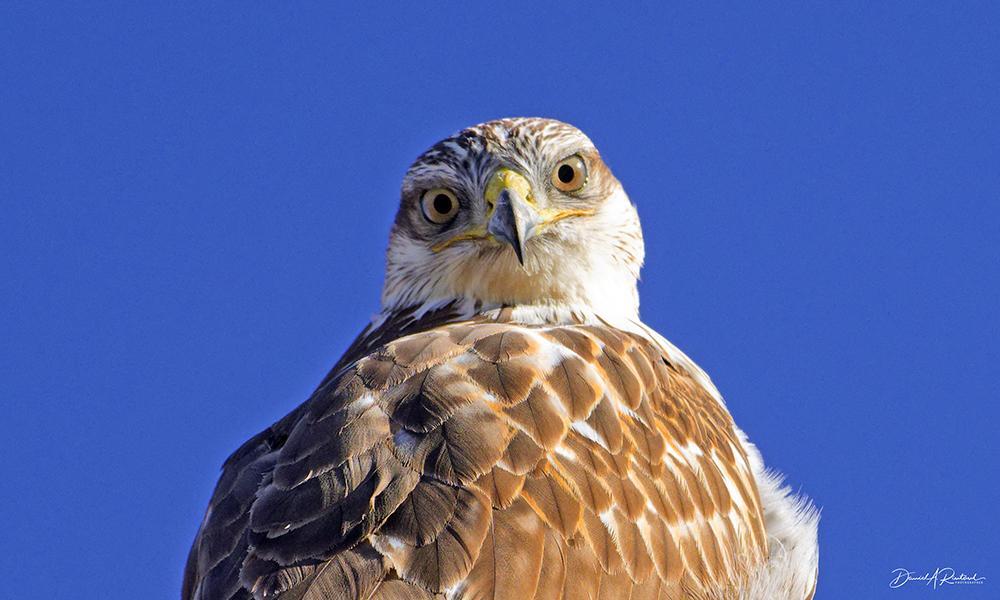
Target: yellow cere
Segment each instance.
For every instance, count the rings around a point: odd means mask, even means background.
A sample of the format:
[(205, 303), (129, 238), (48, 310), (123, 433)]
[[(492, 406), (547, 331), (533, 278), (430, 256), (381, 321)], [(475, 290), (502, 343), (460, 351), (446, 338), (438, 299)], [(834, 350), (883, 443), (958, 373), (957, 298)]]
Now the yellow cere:
[(490, 213), (491, 215), (497, 199), (503, 189), (508, 189), (516, 193), (530, 205), (534, 205), (535, 201), (532, 192), (531, 186), (527, 179), (519, 173), (510, 169), (504, 168), (499, 168), (490, 179), (485, 192), (485, 199), (490, 206)]

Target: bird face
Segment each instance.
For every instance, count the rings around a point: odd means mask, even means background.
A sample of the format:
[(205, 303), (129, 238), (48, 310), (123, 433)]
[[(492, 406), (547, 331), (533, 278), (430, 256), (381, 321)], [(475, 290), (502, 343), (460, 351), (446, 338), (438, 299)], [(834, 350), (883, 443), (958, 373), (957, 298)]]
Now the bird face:
[[(575, 127), (549, 119), (504, 119), (471, 127), (435, 145), (416, 160), (404, 178), (400, 207), (389, 244), (384, 303), (398, 305), (458, 297), (495, 305), (588, 302), (584, 289), (598, 282), (584, 280), (588, 276), (615, 280), (602, 282), (633, 289), (642, 259), (641, 229), (631, 203), (589, 139)], [(615, 277), (615, 271), (624, 271), (625, 277)]]

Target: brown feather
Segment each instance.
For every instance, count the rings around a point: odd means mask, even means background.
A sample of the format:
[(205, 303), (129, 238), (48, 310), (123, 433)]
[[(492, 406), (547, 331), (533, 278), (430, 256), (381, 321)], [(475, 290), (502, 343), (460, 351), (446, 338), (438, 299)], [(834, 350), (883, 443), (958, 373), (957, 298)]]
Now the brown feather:
[(413, 371), (423, 370), (434, 364), (439, 364), (444, 360), (463, 351), (464, 347), (451, 339), (447, 332), (433, 330), (424, 335), (416, 336), (410, 336), (392, 343), (387, 350), (386, 354), (395, 363)]
[(513, 358), (524, 356), (537, 351), (538, 345), (531, 337), (522, 331), (506, 328), (500, 332), (480, 339), (472, 345), (472, 350), (486, 361), (494, 363), (511, 360)]
[(567, 417), (561, 409), (561, 405), (540, 386), (536, 386), (531, 389), (525, 400), (504, 410), (504, 414), (511, 419), (516, 427), (527, 434), (540, 446), (547, 451), (552, 452), (565, 436), (569, 425)]
[(457, 597), (466, 600), (519, 600), (531, 598), (537, 584), (541, 568), (545, 531), (544, 524), (524, 501), (519, 499), (508, 509), (493, 511), (493, 517), (478, 559), (469, 576), (460, 588)]
[(534, 600), (561, 600), (566, 579), (569, 575), (567, 571), (567, 550), (566, 539), (553, 530), (549, 529), (545, 531), (540, 577), (533, 596)]
[(597, 561), (597, 557), (584, 539), (578, 537), (570, 540), (567, 547), (566, 568), (567, 575), (564, 580), (564, 584), (562, 596), (563, 600), (596, 600), (603, 574), (602, 565)]
[(394, 537), (411, 546), (422, 546), (436, 539), (453, 518), (458, 507), (461, 490), (436, 480), (424, 477), (414, 488), (412, 492), (393, 514), (389, 518), (381, 529), (380, 534)]
[(573, 460), (568, 460), (558, 455), (550, 458), (556, 468), (573, 488), (574, 495), (582, 501), (588, 508), (597, 514), (606, 510), (612, 505), (611, 491), (604, 480), (596, 475), (582, 463), (578, 456)]
[(459, 409), (474, 400), (478, 389), (468, 383), (461, 374), (445, 365), (439, 365), (422, 371), (405, 381), (387, 391), (384, 401), (388, 404), (393, 421), (415, 433), (427, 433), (439, 427)]
[(624, 570), (618, 573), (605, 573), (600, 582), (600, 587), (596, 596), (600, 600), (630, 600), (633, 586), (633, 582)]
[[(375, 588), (384, 576), (386, 569), (381, 556), (366, 544), (355, 549), (341, 553), (325, 563), (316, 567), (313, 573), (298, 585), (287, 592), (283, 598), (299, 600), (352, 600), (368, 596)], [(257, 595), (258, 600), (262, 600), (269, 596)]]
[(462, 580), (468, 575), (479, 553), (490, 522), (490, 511), (488, 500), (477, 491), (459, 490), (456, 510), (441, 533), (432, 541), (416, 548), (390, 536), (377, 535), (372, 538), (376, 549), (390, 559), (403, 579), (435, 592), (441, 592)]
[(582, 359), (574, 355), (567, 355), (552, 370), (545, 382), (555, 397), (561, 401), (570, 420), (576, 421), (586, 419), (603, 394), (602, 390), (603, 386), (594, 369), (590, 368)]
[(436, 598), (443, 598), (443, 596), (438, 596), (416, 585), (397, 579), (385, 581), (374, 591), (368, 600), (433, 600)]
[(545, 457), (545, 451), (533, 441), (531, 437), (522, 432), (517, 432), (509, 443), (499, 464), (512, 473), (522, 475), (534, 470)]
[(603, 571), (607, 573), (618, 573), (623, 567), (620, 553), (615, 543), (611, 532), (596, 514), (588, 509), (583, 512), (583, 532), (592, 551), (595, 555)]
[(499, 509), (507, 508), (511, 505), (520, 493), (525, 481), (525, 475), (516, 475), (507, 471), (498, 465), (482, 476), (476, 482), (476, 486), (490, 497), (493, 507)]
[(613, 510), (611, 514), (611, 518), (613, 525), (613, 536), (626, 571), (633, 582), (640, 583), (646, 580), (653, 568), (653, 563), (637, 526), (631, 519), (621, 511)]
[(439, 479), (457, 485), (467, 485), (492, 468), (503, 455), (506, 443), (512, 432), (496, 414), (482, 403), (470, 403), (457, 410), (448, 421), (439, 428), (422, 437), (419, 447), (412, 455), (415, 462), (423, 462), (424, 471)]
[(593, 362), (600, 352), (600, 348), (596, 342), (588, 334), (583, 328), (573, 327), (559, 327), (546, 330), (544, 334), (548, 338), (556, 341), (589, 363)]
[(571, 537), (579, 525), (582, 514), (582, 507), (569, 486), (558, 473), (546, 467), (544, 470), (527, 478), (523, 487), (522, 496), (546, 523), (550, 527), (555, 528), (565, 537)]
[(599, 436), (596, 442), (613, 455), (618, 453), (622, 450), (623, 436), (622, 426), (614, 406), (614, 401), (606, 394), (595, 406), (593, 410), (585, 421)]
[(598, 357), (598, 363), (605, 373), (606, 379), (610, 384), (617, 400), (632, 410), (637, 409), (642, 400), (642, 388), (637, 375), (632, 368), (614, 354), (606, 352)]

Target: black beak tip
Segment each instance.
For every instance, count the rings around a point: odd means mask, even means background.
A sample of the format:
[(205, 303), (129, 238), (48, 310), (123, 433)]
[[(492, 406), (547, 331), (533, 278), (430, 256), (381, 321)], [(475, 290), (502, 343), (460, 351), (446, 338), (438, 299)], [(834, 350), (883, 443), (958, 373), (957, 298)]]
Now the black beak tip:
[(512, 246), (518, 261), (521, 266), (524, 266), (524, 259), (523, 250), (520, 244), (512, 244)]

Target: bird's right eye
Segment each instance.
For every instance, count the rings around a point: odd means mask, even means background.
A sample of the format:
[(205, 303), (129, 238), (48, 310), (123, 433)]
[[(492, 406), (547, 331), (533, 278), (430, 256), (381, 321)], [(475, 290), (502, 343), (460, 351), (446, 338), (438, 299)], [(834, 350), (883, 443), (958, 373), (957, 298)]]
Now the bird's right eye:
[(578, 155), (572, 155), (559, 162), (556, 166), (552, 173), (552, 183), (558, 189), (564, 192), (576, 192), (583, 188), (587, 182), (587, 169), (586, 164), (582, 158)]
[(450, 221), (458, 212), (459, 204), (453, 192), (443, 188), (436, 188), (428, 191), (423, 194), (421, 204), (424, 217), (429, 221), (436, 224), (444, 224)]

